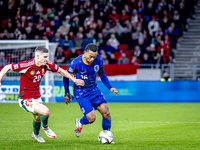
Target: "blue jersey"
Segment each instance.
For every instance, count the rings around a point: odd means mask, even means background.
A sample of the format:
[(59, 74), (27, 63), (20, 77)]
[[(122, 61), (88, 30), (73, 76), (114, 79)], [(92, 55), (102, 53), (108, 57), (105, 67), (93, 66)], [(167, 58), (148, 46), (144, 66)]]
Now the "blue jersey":
[[(84, 60), (84, 55), (81, 55), (72, 61), (70, 65), (68, 66), (67, 70), (69, 73), (74, 75), (77, 79), (81, 79), (84, 80), (85, 84), (84, 87), (79, 87), (74, 84), (74, 95), (76, 99), (79, 104), (81, 110), (84, 114), (85, 115), (93, 110), (93, 108), (96, 109), (100, 103), (107, 103), (103, 95), (98, 88), (96, 83), (96, 79), (97, 73), (98, 73), (102, 81), (107, 88), (110, 89), (112, 88), (108, 79), (106, 75), (105, 74), (103, 67), (103, 61), (100, 55), (97, 54), (97, 55), (92, 64), (87, 64)], [(69, 93), (69, 87), (68, 89), (69, 84), (69, 80), (65, 78), (62, 80), (64, 81), (65, 93)]]
[[(69, 66), (68, 66), (67, 70), (69, 73), (74, 75), (77, 79), (81, 79), (84, 80), (85, 84), (84, 88), (87, 88), (96, 86), (96, 77), (98, 72), (101, 67), (103, 67), (103, 61), (100, 55), (97, 55), (97, 56), (91, 65), (90, 65), (85, 62), (84, 63), (83, 56), (85, 55), (80, 55), (80, 56), (73, 60)], [(75, 86), (75, 88), (79, 88), (81, 87)]]
[[(79, 94), (84, 93), (83, 95), (87, 96), (91, 92), (95, 92), (93, 91), (97, 85), (96, 82), (96, 77), (98, 72), (100, 76), (102, 81), (109, 89), (112, 88), (107, 78), (103, 69), (103, 61), (100, 55), (97, 54), (97, 55), (92, 64), (88, 64), (83, 60), (84, 55), (81, 55), (74, 59), (68, 67), (67, 70), (69, 73), (74, 75), (77, 79), (81, 79), (84, 80), (85, 84), (85, 86), (83, 87), (79, 87), (75, 85), (74, 86), (74, 96), (77, 98), (81, 96), (81, 95)], [(88, 94), (85, 94), (86, 92)]]

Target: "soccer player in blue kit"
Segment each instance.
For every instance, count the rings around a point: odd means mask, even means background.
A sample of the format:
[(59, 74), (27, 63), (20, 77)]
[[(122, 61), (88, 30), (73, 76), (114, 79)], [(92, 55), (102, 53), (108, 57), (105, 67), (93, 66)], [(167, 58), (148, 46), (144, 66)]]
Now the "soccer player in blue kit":
[[(96, 83), (96, 79), (97, 73), (98, 73), (102, 81), (107, 88), (116, 95), (118, 95), (118, 91), (114, 88), (111, 85), (106, 75), (105, 74), (103, 67), (103, 61), (101, 57), (97, 52), (98, 52), (98, 47), (94, 44), (88, 44), (85, 49), (84, 54), (79, 56), (71, 62), (67, 69), (68, 72), (78, 79), (80, 79), (84, 80), (85, 84), (82, 88), (76, 85), (74, 85), (74, 95), (79, 105), (81, 110), (84, 115), (82, 118), (77, 118), (75, 123), (75, 127), (74, 131), (77, 137), (79, 137), (82, 129), (83, 124), (84, 125), (89, 124), (94, 122), (96, 118), (93, 108), (98, 110), (102, 115), (103, 119), (102, 120), (102, 126), (103, 130), (110, 130), (111, 126), (111, 119), (110, 112), (108, 108), (108, 106), (103, 94), (100, 91)], [(65, 78), (63, 78), (64, 85), (65, 89), (65, 97), (64, 99), (66, 104), (68, 104), (72, 98), (69, 91), (69, 79)]]

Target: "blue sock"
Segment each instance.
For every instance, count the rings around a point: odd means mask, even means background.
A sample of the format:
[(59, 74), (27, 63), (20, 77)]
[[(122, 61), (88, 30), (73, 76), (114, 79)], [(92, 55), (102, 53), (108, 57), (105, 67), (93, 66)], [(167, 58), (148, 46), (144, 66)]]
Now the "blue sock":
[(40, 130), (41, 122), (35, 122), (34, 118), (33, 120), (33, 131), (35, 135), (38, 135)]
[(103, 130), (109, 130), (110, 132), (111, 124), (111, 117), (108, 119), (103, 118), (102, 122), (102, 126)]
[(40, 116), (41, 122), (42, 122), (42, 126), (43, 128), (47, 128), (48, 126), (48, 121), (49, 115), (48, 117)]
[(90, 123), (87, 118), (88, 117), (84, 116), (80, 119), (80, 123), (83, 125), (84, 124), (89, 124)]

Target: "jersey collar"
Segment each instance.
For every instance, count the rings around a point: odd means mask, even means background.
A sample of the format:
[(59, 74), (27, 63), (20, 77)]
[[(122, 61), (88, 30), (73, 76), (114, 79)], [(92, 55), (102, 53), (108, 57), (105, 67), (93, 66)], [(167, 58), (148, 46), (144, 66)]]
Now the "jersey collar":
[(92, 65), (88, 63), (84, 60), (84, 53), (82, 56), (82, 61), (87, 65)]

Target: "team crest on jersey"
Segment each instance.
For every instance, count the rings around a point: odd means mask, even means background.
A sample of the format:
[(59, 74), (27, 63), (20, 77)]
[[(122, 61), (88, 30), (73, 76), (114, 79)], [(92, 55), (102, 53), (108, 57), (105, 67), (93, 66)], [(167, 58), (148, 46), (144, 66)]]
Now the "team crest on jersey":
[(35, 73), (35, 71), (33, 70), (29, 73), (32, 75), (36, 74)]
[(42, 74), (44, 74), (44, 67), (42, 70)]
[(99, 71), (99, 65), (95, 65), (94, 67), (94, 71), (97, 72)]

